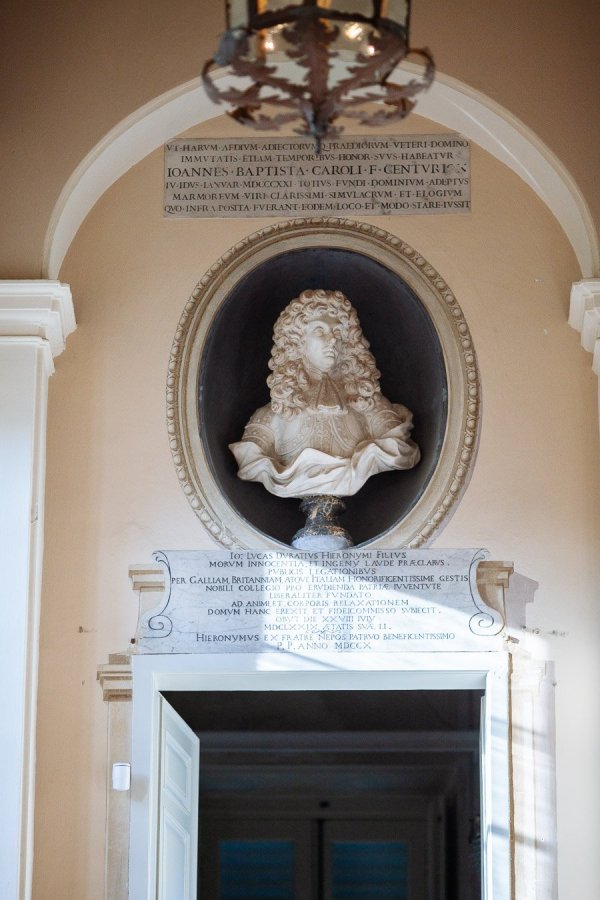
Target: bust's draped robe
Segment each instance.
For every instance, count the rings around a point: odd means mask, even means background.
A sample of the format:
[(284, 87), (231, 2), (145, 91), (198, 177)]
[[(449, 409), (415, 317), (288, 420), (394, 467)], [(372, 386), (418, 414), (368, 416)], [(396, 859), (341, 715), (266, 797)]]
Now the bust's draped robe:
[(238, 475), (242, 480), (259, 481), (272, 493), (281, 497), (299, 497), (327, 494), (343, 497), (355, 494), (373, 474), (396, 469), (410, 469), (418, 463), (420, 456), (419, 447), (409, 438), (412, 427), (412, 414), (404, 405), (391, 403), (379, 393), (375, 397), (374, 409), (362, 413), (346, 405), (342, 392), (334, 380), (325, 375), (312, 389), (307, 406), (287, 419), (273, 412), (270, 404), (257, 410), (248, 422), (241, 440), (230, 445), (239, 467)]

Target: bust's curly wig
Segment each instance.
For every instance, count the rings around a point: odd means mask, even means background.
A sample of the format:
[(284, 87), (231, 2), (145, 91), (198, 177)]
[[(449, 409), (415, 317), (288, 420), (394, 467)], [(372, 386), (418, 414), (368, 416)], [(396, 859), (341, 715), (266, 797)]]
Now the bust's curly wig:
[(340, 355), (330, 376), (343, 388), (347, 405), (360, 412), (374, 410), (380, 390), (379, 383), (380, 375), (373, 356), (369, 351), (369, 344), (362, 332), (356, 311), (342, 292), (319, 289), (303, 291), (299, 297), (291, 301), (278, 318), (274, 326), (273, 345), (269, 366), (272, 372), (267, 381), (271, 396), (271, 407), (273, 412), (289, 419), (301, 412), (307, 405), (308, 374), (304, 364), (304, 342), (307, 323), (326, 316), (332, 317), (338, 320), (340, 328)]

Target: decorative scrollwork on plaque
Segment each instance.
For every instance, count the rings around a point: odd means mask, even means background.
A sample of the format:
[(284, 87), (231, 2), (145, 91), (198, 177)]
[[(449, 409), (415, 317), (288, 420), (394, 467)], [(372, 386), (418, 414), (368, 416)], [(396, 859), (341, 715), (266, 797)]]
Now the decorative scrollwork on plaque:
[[(170, 617), (165, 614), (170, 602), (172, 585), (171, 569), (168, 557), (163, 551), (157, 551), (153, 553), (153, 558), (158, 562), (165, 566), (167, 578), (166, 591), (165, 589), (166, 598), (159, 611), (150, 615), (145, 624), (140, 623), (140, 636), (146, 639), (159, 639), (168, 637), (171, 633), (173, 628), (173, 623)], [(144, 633), (144, 629), (147, 629), (147, 633)]]
[(477, 612), (472, 615), (469, 621), (469, 629), (475, 635), (492, 637), (498, 635), (503, 629), (505, 624), (501, 616), (492, 608), (482, 603), (477, 582), (477, 570), (480, 563), (488, 559), (488, 551), (480, 548), (473, 556), (469, 569), (469, 586), (472, 600)]

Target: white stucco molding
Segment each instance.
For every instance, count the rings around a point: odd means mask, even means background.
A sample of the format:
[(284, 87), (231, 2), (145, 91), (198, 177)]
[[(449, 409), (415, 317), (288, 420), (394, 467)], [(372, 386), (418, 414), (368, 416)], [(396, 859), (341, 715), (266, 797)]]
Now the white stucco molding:
[(7, 604), (0, 637), (0, 769), (3, 774), (2, 826), (0, 830), (0, 880), (3, 900), (31, 900), (34, 823), (36, 725), (40, 606), (43, 542), (45, 462), (48, 380), (53, 370), (53, 358), (63, 351), (66, 337), (76, 328), (70, 287), (53, 281), (15, 281), (0, 281), (0, 480), (2, 501), (0, 505), (0, 567)]
[(554, 669), (552, 663), (531, 659), (523, 650), (512, 654), (511, 687), (511, 720), (512, 734), (511, 747), (514, 833), (515, 900), (527, 900), (534, 897), (546, 900), (556, 900), (558, 894), (556, 860), (557, 834), (556, 827), (555, 719), (554, 712)]
[(571, 290), (570, 303), (569, 324), (581, 333), (581, 342), (584, 349), (593, 354), (592, 368), (596, 375), (600, 376), (600, 278), (595, 278), (574, 283)]
[(110, 654), (108, 664), (98, 665), (97, 678), (101, 687), (104, 701), (108, 704), (106, 775), (106, 786), (105, 861), (104, 900), (128, 900), (128, 871), (130, 808), (130, 792), (112, 790), (112, 768), (114, 763), (125, 762), (131, 760), (131, 720), (132, 678), (131, 655), (126, 651), (121, 653)]
[[(510, 168), (531, 187), (557, 218), (576, 253), (583, 278), (600, 275), (600, 254), (598, 238), (586, 201), (574, 180), (555, 154), (521, 121), (483, 94), (448, 76), (438, 73), (433, 86), (419, 101), (418, 114), (465, 135)], [(43, 273), (50, 278), (57, 278), (65, 255), (81, 224), (96, 202), (115, 181), (153, 150), (182, 132), (223, 113), (223, 106), (214, 104), (207, 96), (198, 79), (194, 79), (154, 99), (123, 120), (104, 137), (79, 164), (65, 185), (56, 203), (47, 229), (44, 246)], [(233, 79), (222, 73), (218, 78), (223, 88)], [(399, 71), (394, 77), (403, 78)]]
[(36, 338), (47, 342), (51, 354), (50, 361), (50, 371), (52, 371), (51, 358), (57, 356), (64, 350), (66, 339), (74, 330), (76, 326), (72, 296), (69, 286), (56, 281), (42, 280), (1, 280), (0, 285), (0, 338)]

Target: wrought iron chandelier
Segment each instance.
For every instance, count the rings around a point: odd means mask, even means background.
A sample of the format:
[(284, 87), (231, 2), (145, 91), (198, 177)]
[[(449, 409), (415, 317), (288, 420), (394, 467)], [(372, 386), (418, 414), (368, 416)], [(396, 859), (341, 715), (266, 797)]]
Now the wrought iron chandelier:
[[(404, 118), (415, 106), (414, 97), (433, 82), (435, 68), (428, 49), (411, 49), (409, 43), (410, 0), (302, 0), (293, 4), (286, 0), (228, 0), (227, 5), (227, 27), (215, 56), (205, 64), (202, 77), (206, 91), (214, 102), (227, 102), (235, 108), (229, 113), (240, 123), (262, 130), (273, 129), (299, 118), (303, 121), (296, 133), (313, 136), (318, 153), (323, 139), (337, 136), (342, 128), (333, 124), (339, 115), (357, 119), (361, 125), (379, 125)], [(410, 55), (422, 63), (422, 73), (403, 84), (388, 83), (389, 74)], [(238, 86), (218, 87), (212, 76), (214, 68), (229, 66), (233, 75), (245, 80)], [(375, 111), (365, 106), (376, 100), (385, 106)], [(273, 108), (269, 115), (262, 110), (264, 106)], [(295, 64), (290, 78), (290, 61)]]

